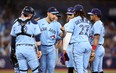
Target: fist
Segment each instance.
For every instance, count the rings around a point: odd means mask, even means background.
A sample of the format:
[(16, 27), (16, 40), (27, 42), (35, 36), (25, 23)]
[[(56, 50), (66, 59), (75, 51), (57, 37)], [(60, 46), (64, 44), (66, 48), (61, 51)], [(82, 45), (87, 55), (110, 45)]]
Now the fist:
[(95, 54), (93, 50), (91, 53), (89, 62), (93, 62), (95, 57)]
[(65, 31), (65, 28), (63, 27), (60, 28), (61, 31)]
[(38, 59), (40, 59), (42, 54), (42, 52), (40, 51), (38, 51), (37, 54)]

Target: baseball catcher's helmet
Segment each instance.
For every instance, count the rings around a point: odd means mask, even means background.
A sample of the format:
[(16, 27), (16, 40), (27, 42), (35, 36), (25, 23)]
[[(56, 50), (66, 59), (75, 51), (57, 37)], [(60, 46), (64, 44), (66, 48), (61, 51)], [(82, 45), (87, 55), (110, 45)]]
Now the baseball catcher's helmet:
[(35, 12), (33, 8), (29, 6), (25, 6), (22, 11), (22, 14), (24, 14), (24, 16), (28, 16), (29, 14), (33, 14), (34, 17), (35, 13)]

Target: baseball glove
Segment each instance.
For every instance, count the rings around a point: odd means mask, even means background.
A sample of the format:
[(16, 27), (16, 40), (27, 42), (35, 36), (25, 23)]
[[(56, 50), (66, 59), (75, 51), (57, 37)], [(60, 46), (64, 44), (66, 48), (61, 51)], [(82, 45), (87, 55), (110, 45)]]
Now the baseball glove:
[(95, 55), (94, 51), (92, 51), (90, 57), (89, 62), (93, 62), (95, 57)]
[(61, 57), (60, 60), (61, 64), (65, 65), (65, 62), (70, 60), (69, 59), (67, 52), (66, 54), (66, 52), (62, 52), (64, 53), (61, 53)]

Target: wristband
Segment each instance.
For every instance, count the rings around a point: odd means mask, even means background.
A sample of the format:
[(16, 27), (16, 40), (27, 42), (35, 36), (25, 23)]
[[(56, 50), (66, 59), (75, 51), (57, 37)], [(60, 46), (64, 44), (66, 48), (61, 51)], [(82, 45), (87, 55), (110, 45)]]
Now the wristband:
[(96, 50), (97, 46), (93, 45), (92, 48), (92, 50)]
[(38, 51), (41, 51), (41, 49), (39, 45), (38, 47)]

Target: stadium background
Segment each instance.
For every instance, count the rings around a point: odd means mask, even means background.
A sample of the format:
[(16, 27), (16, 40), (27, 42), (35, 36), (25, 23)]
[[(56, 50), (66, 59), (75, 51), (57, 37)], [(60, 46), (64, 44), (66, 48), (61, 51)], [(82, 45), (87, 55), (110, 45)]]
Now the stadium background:
[[(85, 7), (85, 11), (87, 12), (91, 10), (91, 9), (96, 7), (100, 9), (102, 12), (102, 19), (104, 23), (104, 25), (106, 29), (105, 38), (105, 42), (104, 46), (106, 51), (105, 51), (106, 53), (104, 59), (103, 68), (109, 70), (109, 69), (112, 70), (112, 69), (115, 70), (114, 73), (116, 73), (116, 41), (116, 0), (0, 0), (0, 73), (3, 73), (1, 72), (5, 70), (4, 69), (8, 70), (12, 69), (12, 67), (9, 61), (9, 54), (10, 42), (10, 38), (9, 34), (12, 26), (12, 24), (15, 19), (16, 18), (20, 16), (21, 11), (24, 6), (28, 5), (33, 7), (36, 11), (36, 16), (42, 18), (46, 16), (46, 12), (49, 7), (54, 6), (59, 10), (62, 17), (60, 19), (59, 17), (59, 21), (63, 26), (65, 23), (66, 16), (65, 13), (67, 8), (76, 4), (81, 4)], [(65, 68), (65, 66), (61, 65), (59, 61), (58, 62), (56, 68)], [(61, 52), (61, 50), (58, 51)], [(5, 72), (8, 73), (10, 72)], [(111, 73), (110, 71), (109, 73)]]

